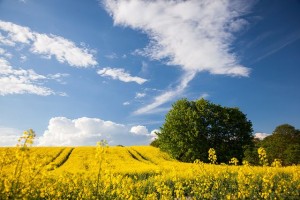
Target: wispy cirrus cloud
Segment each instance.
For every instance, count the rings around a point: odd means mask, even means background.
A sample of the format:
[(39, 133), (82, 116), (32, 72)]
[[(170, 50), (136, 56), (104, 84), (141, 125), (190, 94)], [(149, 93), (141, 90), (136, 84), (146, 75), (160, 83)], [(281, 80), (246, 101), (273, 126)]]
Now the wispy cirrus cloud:
[(107, 67), (97, 71), (98, 74), (103, 77), (109, 77), (115, 80), (119, 80), (123, 82), (135, 82), (139, 84), (142, 84), (146, 82), (148, 80), (140, 77), (134, 76), (133, 76), (129, 73), (124, 70), (126, 69), (120, 68), (113, 68)]
[[(87, 67), (94, 66), (98, 64), (92, 53), (92, 51), (88, 49), (83, 47), (79, 47), (73, 42), (65, 38), (56, 35), (50, 34), (44, 34), (33, 31), (28, 27), (18, 25), (13, 23), (0, 20), (0, 33), (0, 43), (10, 46), (14, 46), (19, 43), (29, 45), (32, 53), (40, 55), (44, 58), (51, 58), (53, 55), (58, 62), (62, 63), (66, 63), (74, 67)], [(2, 33), (6, 33), (6, 35), (2, 35)]]
[(192, 73), (188, 73), (184, 74), (178, 86), (174, 89), (173, 89), (166, 91), (159, 95), (155, 97), (153, 103), (151, 103), (135, 111), (134, 114), (138, 115), (141, 114), (149, 114), (153, 113), (158, 112), (169, 110), (169, 108), (161, 108), (157, 109), (159, 106), (173, 99), (174, 100), (178, 95), (182, 94), (185, 89), (188, 85), (189, 82), (194, 78), (195, 74), (196, 73), (190, 72)]
[[(259, 56), (252, 62), (254, 63), (258, 62), (274, 54), (283, 49), (289, 45), (299, 40), (300, 38), (300, 30), (296, 31), (285, 35), (286, 36), (279, 39), (274, 42), (272, 40), (272, 43), (268, 46), (265, 48), (261, 49), (260, 56)], [(265, 35), (261, 35), (263, 36), (258, 37), (256, 43), (257, 43), (256, 46), (259, 42), (263, 42), (259, 40), (259, 39), (263, 40)], [(267, 32), (266, 35), (269, 34), (271, 35), (273, 33)], [(255, 43), (253, 42), (249, 44), (255, 45)]]
[(108, 0), (104, 0), (103, 4), (105, 8), (112, 17), (115, 25), (129, 27), (143, 32), (148, 35), (150, 42), (146, 48), (135, 51), (138, 53), (153, 59), (162, 61), (169, 65), (178, 66), (183, 69), (185, 76), (175, 89), (169, 90), (154, 98), (152, 103), (136, 111), (135, 114), (142, 114), (156, 108), (181, 94), (188, 85), (188, 82), (192, 80), (191, 75), (195, 76), (198, 72), (206, 71), (212, 74), (220, 74), (234, 76), (249, 76), (250, 69), (239, 64), (239, 60), (237, 55), (233, 53), (231, 45), (234, 40), (234, 33), (242, 29), (248, 22), (243, 17), (252, 3), (246, 2), (226, 0), (222, 1), (199, 0), (183, 1), (170, 1), (166, 0), (158, 1), (148, 1), (144, 0), (138, 1), (130, 0), (126, 1), (116, 0), (112, 1)]
[(113, 59), (117, 59), (118, 57), (118, 55), (117, 54), (113, 52), (114, 53), (111, 53), (104, 56), (107, 58), (113, 60)]
[(67, 76), (67, 74), (42, 75), (38, 74), (32, 69), (27, 70), (23, 69), (14, 69), (8, 61), (0, 56), (0, 95), (3, 96), (13, 94), (34, 94), (42, 96), (57, 95), (66, 96), (65, 93), (56, 92), (49, 88), (43, 86), (44, 81), (52, 79), (53, 80), (61, 81), (61, 78)]

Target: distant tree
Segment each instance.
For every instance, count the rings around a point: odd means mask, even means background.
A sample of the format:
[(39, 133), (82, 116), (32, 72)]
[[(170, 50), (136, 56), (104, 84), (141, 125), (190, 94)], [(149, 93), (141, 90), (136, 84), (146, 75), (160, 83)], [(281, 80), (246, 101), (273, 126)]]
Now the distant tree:
[(273, 134), (277, 134), (285, 136), (289, 136), (293, 138), (298, 137), (299, 137), (300, 131), (300, 130), (295, 129), (295, 127), (291, 125), (287, 124), (284, 124), (277, 126), (273, 132)]
[(186, 99), (181, 99), (174, 103), (171, 110), (167, 113), (165, 122), (161, 128), (161, 132), (158, 134), (159, 148), (167, 152), (175, 158), (182, 161), (191, 162), (197, 159), (207, 162), (208, 155), (207, 151), (211, 148), (215, 148), (218, 159), (218, 162), (223, 163), (221, 162), (227, 163), (233, 156), (241, 161), (243, 157), (243, 146), (252, 144), (252, 125), (251, 121), (247, 120), (246, 115), (241, 112), (238, 108), (223, 107), (212, 103), (206, 100), (202, 99), (195, 101), (189, 101)]
[(273, 161), (275, 159), (281, 159), (284, 165), (299, 164), (300, 164), (300, 130), (294, 129), (296, 128), (288, 124), (282, 124), (284, 125), (277, 126), (271, 135), (265, 138), (261, 141), (260, 146), (264, 147), (266, 150), (269, 161)]
[(284, 164), (289, 165), (296, 164), (300, 164), (300, 145), (299, 143), (297, 144), (290, 144), (284, 152)]

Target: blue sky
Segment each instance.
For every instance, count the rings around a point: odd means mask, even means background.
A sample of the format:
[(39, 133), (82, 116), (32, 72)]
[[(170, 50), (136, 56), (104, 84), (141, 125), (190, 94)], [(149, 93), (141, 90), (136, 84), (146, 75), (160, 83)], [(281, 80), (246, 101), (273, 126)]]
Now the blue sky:
[(299, 129), (300, 97), (299, 89), (300, 83), (300, 1), (294, 0), (234, 1), (230, 0), (218, 1), (110, 1), (76, 1), (1, 0), (0, 5), (0, 146), (14, 145), (23, 131), (31, 128), (35, 130), (38, 137), (36, 145), (94, 145), (98, 140), (105, 139), (112, 145), (140, 145), (149, 144), (155, 137), (154, 132), (163, 124), (165, 115), (175, 101), (181, 98), (192, 100), (203, 98), (224, 106), (239, 107), (253, 123), (254, 133), (260, 136), (272, 133), (276, 126), (287, 122)]

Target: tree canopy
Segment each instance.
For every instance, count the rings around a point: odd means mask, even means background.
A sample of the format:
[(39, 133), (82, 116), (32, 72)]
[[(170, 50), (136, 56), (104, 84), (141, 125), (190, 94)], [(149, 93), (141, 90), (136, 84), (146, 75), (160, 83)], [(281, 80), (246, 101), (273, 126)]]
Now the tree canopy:
[(281, 159), (284, 165), (299, 164), (300, 162), (300, 130), (294, 129), (296, 128), (288, 124), (284, 124), (276, 127), (272, 134), (272, 135), (269, 136), (265, 138), (260, 142), (259, 146), (264, 147), (266, 150), (269, 161), (273, 161), (275, 159)]
[(167, 152), (175, 158), (182, 161), (191, 162), (197, 159), (204, 161), (207, 161), (208, 153), (207, 153), (210, 148), (214, 148), (217, 152), (218, 162), (228, 162), (233, 156), (242, 161), (243, 155), (243, 146), (251, 144), (253, 139), (252, 132), (252, 124), (241, 111), (237, 108), (224, 107), (214, 104), (207, 100), (202, 99), (195, 101), (189, 101), (186, 99), (181, 99), (174, 103), (171, 110), (166, 114), (165, 122), (161, 128), (161, 132), (158, 135), (159, 148)]

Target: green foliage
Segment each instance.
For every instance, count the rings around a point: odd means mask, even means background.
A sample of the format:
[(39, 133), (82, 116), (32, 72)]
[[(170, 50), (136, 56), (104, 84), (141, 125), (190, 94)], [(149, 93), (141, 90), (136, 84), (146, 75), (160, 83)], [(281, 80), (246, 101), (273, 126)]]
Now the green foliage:
[(260, 146), (265, 148), (268, 156), (268, 159), (271, 161), (278, 159), (282, 160), (283, 165), (285, 165), (300, 164), (300, 130), (294, 129), (296, 128), (288, 124), (282, 124), (284, 125), (277, 126), (274, 131), (273, 134), (267, 137), (263, 140), (260, 142)]
[(242, 161), (243, 155), (243, 146), (251, 144), (253, 139), (252, 132), (252, 124), (238, 108), (229, 108), (214, 104), (206, 100), (202, 99), (195, 101), (189, 101), (186, 99), (181, 99), (174, 103), (171, 110), (167, 113), (165, 121), (158, 136), (160, 144), (159, 147), (163, 150), (167, 152), (175, 158), (182, 161), (192, 162), (197, 159), (199, 159), (207, 162), (209, 148), (213, 146), (218, 154), (218, 158), (219, 162), (228, 162), (233, 156)]
[(150, 146), (157, 147), (157, 149), (160, 145), (160, 141), (157, 139), (153, 140), (150, 144)]
[(249, 163), (247, 164), (254, 165), (258, 165), (259, 163), (258, 151), (260, 140), (256, 138), (254, 138), (253, 141), (253, 143), (249, 145), (246, 145), (242, 148), (244, 148), (244, 156), (243, 161), (247, 161)]

